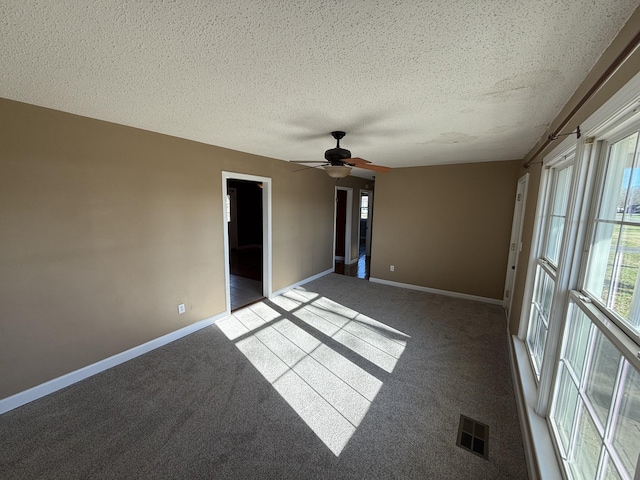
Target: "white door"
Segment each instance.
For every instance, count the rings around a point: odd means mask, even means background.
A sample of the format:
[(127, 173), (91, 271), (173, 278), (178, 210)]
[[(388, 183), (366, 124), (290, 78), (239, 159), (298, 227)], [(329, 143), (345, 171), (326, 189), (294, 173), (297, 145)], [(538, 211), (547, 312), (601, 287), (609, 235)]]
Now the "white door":
[(528, 181), (528, 172), (518, 180), (513, 219), (511, 237), (509, 247), (508, 261), (503, 302), (504, 307), (506, 311), (507, 321), (509, 321), (512, 302), (513, 292), (519, 256), (522, 246), (521, 238), (522, 236), (523, 215), (525, 206)]

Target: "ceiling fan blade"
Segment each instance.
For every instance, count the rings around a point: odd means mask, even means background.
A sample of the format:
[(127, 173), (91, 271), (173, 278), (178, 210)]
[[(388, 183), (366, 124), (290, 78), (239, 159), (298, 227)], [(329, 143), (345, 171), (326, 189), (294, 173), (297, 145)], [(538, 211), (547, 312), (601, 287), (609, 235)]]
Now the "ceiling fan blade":
[(355, 165), (370, 164), (371, 162), (367, 160), (363, 159), (359, 157), (354, 157), (346, 160), (345, 161), (347, 162)]
[(376, 165), (368, 164), (360, 164), (355, 166), (358, 168), (367, 169), (367, 170), (371, 170), (383, 173), (389, 172), (392, 169), (389, 167)]
[(319, 167), (315, 166), (303, 166), (305, 167), (294, 170), (290, 171), (293, 173), (305, 170), (312, 169), (316, 169)]

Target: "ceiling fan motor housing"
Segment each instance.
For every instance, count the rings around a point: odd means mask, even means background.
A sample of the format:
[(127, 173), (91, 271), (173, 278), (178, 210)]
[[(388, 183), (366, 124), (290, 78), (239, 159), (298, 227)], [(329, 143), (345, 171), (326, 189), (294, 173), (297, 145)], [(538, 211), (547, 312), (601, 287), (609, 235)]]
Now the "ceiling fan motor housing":
[(345, 137), (345, 132), (341, 131), (335, 131), (331, 132), (332, 136), (337, 140), (337, 144), (336, 148), (330, 149), (325, 152), (325, 159), (333, 165), (343, 165), (344, 160), (351, 158), (351, 153), (349, 150), (341, 148), (339, 143), (341, 138)]
[(347, 159), (351, 158), (351, 152), (348, 150), (339, 147), (337, 148), (330, 149), (325, 152), (325, 159), (333, 165), (335, 164), (340, 165)]

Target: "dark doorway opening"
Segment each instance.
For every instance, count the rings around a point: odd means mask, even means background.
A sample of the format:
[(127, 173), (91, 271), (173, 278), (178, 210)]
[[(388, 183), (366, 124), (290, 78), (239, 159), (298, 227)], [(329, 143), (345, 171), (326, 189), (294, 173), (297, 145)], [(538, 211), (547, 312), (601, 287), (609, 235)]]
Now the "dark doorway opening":
[(336, 200), (337, 204), (336, 211), (336, 222), (335, 229), (336, 233), (335, 240), (335, 259), (344, 262), (345, 258), (346, 225), (347, 211), (347, 191), (343, 190), (336, 190)]
[(370, 253), (371, 221), (370, 210), (371, 192), (362, 190), (360, 195), (359, 202), (359, 223), (358, 254), (357, 261), (353, 261), (349, 264), (345, 263), (346, 225), (346, 216), (353, 212), (347, 212), (347, 192), (342, 190), (337, 190), (336, 195), (336, 236), (335, 265), (334, 272), (337, 273), (369, 280), (370, 272)]
[(231, 179), (227, 181), (227, 216), (229, 247), (229, 262), (231, 307), (232, 311), (263, 299), (263, 222), (262, 183), (253, 181)]

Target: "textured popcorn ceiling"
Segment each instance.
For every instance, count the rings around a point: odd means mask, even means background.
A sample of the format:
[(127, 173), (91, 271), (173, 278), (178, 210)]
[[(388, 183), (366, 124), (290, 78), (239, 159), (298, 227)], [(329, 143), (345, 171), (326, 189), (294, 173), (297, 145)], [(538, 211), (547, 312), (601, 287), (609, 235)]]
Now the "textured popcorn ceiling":
[(520, 159), (529, 151), (640, 2), (636, 0), (395, 0), (332, 1), (322, 0), (231, 0), (137, 1), (107, 0), (3, 0), (0, 4), (0, 97), (3, 97), (284, 160), (322, 160), (324, 151), (336, 145), (328, 133), (339, 128), (348, 132), (341, 145), (375, 163), (393, 167), (481, 161)]

